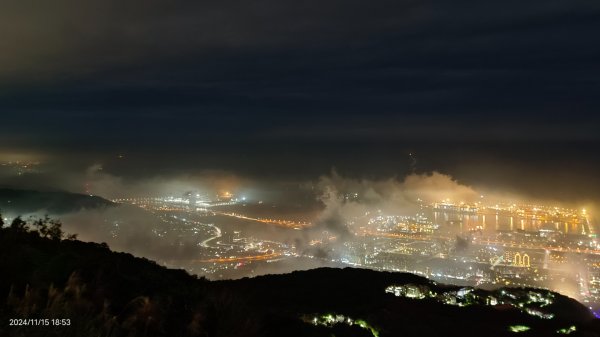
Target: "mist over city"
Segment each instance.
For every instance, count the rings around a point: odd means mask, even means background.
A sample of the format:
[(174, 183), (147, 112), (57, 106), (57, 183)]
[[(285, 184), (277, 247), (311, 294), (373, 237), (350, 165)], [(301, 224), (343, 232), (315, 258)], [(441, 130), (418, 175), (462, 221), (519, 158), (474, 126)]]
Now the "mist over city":
[(12, 1), (0, 4), (0, 261), (0, 274), (11, 276), (1, 281), (0, 336), (56, 336), (375, 336), (563, 335), (600, 336), (600, 114), (600, 43), (600, 5), (590, 1), (385, 1), (304, 1), (141, 2), (60, 0), (51, 3)]

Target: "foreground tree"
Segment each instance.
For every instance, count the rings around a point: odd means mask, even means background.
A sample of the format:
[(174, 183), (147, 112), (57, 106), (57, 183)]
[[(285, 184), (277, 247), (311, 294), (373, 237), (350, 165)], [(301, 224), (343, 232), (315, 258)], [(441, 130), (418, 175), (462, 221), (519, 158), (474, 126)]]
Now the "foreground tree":
[[(33, 225), (36, 229), (41, 237), (48, 238), (54, 240), (59, 240), (64, 238), (65, 234), (62, 230), (62, 222), (59, 220), (50, 218), (47, 214), (43, 217), (33, 221)], [(67, 235), (66, 238), (68, 239), (72, 239), (76, 238), (76, 235)]]
[[(50, 218), (47, 214), (42, 218), (35, 219), (32, 216), (29, 220), (33, 229), (31, 229), (27, 221), (23, 220), (21, 216), (14, 218), (8, 228), (9, 229), (17, 232), (26, 233), (37, 233), (40, 237), (55, 240), (60, 240), (64, 239), (73, 240), (77, 238), (77, 234), (67, 234), (62, 229), (62, 222), (59, 220)], [(0, 213), (0, 229), (3, 229), (4, 221)]]
[(29, 226), (28, 226), (26, 221), (21, 218), (23, 217), (20, 216), (16, 216), (11, 223), (10, 228), (16, 231), (22, 232), (26, 232), (29, 231)]

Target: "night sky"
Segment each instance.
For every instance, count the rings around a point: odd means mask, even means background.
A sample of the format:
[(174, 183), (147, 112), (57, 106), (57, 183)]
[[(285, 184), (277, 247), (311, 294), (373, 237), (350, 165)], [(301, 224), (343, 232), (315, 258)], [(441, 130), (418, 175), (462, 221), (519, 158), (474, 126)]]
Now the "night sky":
[[(124, 1), (120, 0), (56, 1), (6, 0), (0, 6), (0, 152), (4, 157), (24, 153), (84, 167), (100, 161), (117, 176), (168, 174), (193, 170), (224, 170), (251, 177), (272, 177), (276, 179), (313, 178), (334, 168), (345, 175), (373, 178), (439, 170), (470, 184), (483, 185), (554, 198), (600, 198), (600, 113), (600, 2), (579, 0), (483, 1), (401, 0), (372, 2), (348, 0), (312, 1), (272, 0), (242, 1)], [(127, 160), (114, 160), (122, 154)]]

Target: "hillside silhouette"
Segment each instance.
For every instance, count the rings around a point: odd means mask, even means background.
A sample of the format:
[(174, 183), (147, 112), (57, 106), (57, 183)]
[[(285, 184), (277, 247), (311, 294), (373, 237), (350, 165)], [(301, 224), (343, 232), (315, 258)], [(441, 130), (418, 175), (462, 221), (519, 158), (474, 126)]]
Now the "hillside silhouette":
[(78, 211), (82, 209), (93, 209), (110, 207), (116, 205), (110, 201), (100, 197), (61, 191), (41, 191), (6, 188), (0, 188), (0, 209), (5, 211), (9, 210), (16, 214), (26, 214), (40, 212), (55, 214), (61, 214)]

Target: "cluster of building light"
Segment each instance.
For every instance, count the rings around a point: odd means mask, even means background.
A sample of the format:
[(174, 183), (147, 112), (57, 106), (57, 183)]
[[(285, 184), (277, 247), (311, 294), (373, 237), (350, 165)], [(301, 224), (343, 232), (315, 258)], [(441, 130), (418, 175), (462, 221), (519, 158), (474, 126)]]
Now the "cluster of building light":
[(302, 320), (306, 322), (317, 326), (321, 326), (332, 327), (338, 324), (343, 324), (351, 326), (355, 325), (360, 327), (371, 332), (372, 336), (379, 337), (379, 331), (367, 322), (361, 319), (353, 319), (347, 316), (339, 314), (326, 314), (322, 315), (306, 315), (302, 317)]
[(429, 298), (434, 299), (443, 304), (459, 306), (478, 305), (496, 306), (497, 305), (509, 305), (522, 311), (530, 315), (545, 319), (552, 319), (554, 315), (541, 309), (553, 303), (553, 297), (552, 293), (548, 292), (543, 293), (531, 290), (522, 290), (518, 289), (502, 290), (496, 293), (481, 295), (476, 292), (474, 288), (470, 287), (464, 287), (457, 290), (451, 290), (440, 292), (436, 292), (426, 285), (405, 284), (388, 286), (385, 290), (386, 293), (390, 293), (396, 296), (414, 299), (422, 299)]
[(567, 328), (562, 328), (556, 331), (557, 333), (561, 334), (565, 334), (567, 335), (573, 333), (577, 331), (576, 326), (573, 325)]
[(511, 332), (515, 332), (516, 333), (529, 331), (531, 329), (529, 326), (521, 325), (511, 325), (513, 326), (509, 326), (508, 330)]
[(371, 228), (377, 228), (377, 231), (382, 232), (389, 232), (412, 233), (412, 234), (419, 233), (434, 233), (440, 226), (431, 222), (418, 213), (416, 216), (387, 216), (379, 215), (370, 219), (367, 223), (367, 226)]

